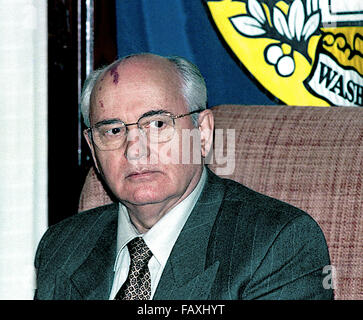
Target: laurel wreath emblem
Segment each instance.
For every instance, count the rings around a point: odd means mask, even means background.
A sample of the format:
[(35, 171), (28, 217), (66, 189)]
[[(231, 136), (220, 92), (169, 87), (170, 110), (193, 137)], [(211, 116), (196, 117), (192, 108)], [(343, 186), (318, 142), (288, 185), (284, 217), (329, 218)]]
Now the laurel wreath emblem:
[[(289, 77), (294, 73), (295, 69), (294, 51), (301, 53), (311, 65), (312, 61), (308, 53), (308, 44), (311, 36), (320, 34), (319, 26), (321, 21), (321, 14), (316, 0), (306, 0), (305, 4), (300, 0), (283, 1), (290, 4), (287, 15), (276, 5), (277, 1), (257, 0), (247, 0), (247, 14), (237, 15), (229, 18), (234, 28), (243, 36), (255, 38), (267, 38), (276, 40), (279, 42), (268, 45), (264, 50), (265, 60), (270, 64), (274, 66), (277, 73), (283, 77)], [(287, 44), (292, 48), (289, 54), (284, 54), (282, 47), (283, 44)]]

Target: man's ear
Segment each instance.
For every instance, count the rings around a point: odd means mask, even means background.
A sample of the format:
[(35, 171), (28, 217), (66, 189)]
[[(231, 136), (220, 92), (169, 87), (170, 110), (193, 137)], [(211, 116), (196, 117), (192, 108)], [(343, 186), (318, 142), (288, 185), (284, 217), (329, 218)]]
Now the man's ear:
[(214, 119), (213, 113), (210, 109), (206, 109), (199, 114), (198, 122), (199, 124), (199, 128), (201, 135), (201, 153), (203, 158), (205, 158), (208, 154), (211, 148), (213, 141)]
[(97, 159), (96, 157), (93, 143), (88, 130), (87, 129), (83, 131), (83, 134), (85, 138), (90, 149), (95, 166), (98, 172), (100, 173), (100, 172)]

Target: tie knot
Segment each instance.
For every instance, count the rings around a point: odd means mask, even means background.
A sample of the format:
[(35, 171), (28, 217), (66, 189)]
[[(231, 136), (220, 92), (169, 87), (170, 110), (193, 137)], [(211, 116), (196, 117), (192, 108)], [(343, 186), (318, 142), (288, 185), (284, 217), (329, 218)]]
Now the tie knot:
[(145, 242), (142, 237), (137, 237), (132, 240), (128, 243), (128, 247), (131, 260), (133, 264), (141, 266), (147, 264), (151, 257), (152, 257), (152, 253), (148, 247), (147, 246)]

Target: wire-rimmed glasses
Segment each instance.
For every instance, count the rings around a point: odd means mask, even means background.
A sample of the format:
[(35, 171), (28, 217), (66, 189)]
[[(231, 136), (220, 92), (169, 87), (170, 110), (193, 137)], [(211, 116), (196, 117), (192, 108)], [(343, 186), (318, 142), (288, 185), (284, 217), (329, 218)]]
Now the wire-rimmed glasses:
[(158, 111), (152, 111), (148, 112), (139, 118), (137, 122), (127, 124), (118, 119), (104, 120), (84, 130), (92, 139), (97, 148), (103, 151), (112, 151), (121, 148), (127, 139), (128, 131), (128, 126), (137, 125), (141, 134), (147, 138), (150, 143), (162, 143), (171, 140), (175, 131), (175, 120), (186, 116), (201, 112), (204, 109), (199, 109), (188, 113), (179, 115), (172, 115), (174, 114), (162, 110)]

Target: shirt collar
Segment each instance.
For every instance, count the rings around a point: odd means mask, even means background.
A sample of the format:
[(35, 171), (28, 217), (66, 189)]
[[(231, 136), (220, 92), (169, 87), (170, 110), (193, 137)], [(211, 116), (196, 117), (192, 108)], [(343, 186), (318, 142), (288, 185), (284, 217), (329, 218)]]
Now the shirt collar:
[(196, 203), (205, 185), (207, 174), (205, 166), (204, 168), (201, 177), (197, 185), (191, 193), (182, 201), (163, 216), (149, 231), (144, 234), (140, 234), (131, 222), (127, 209), (123, 204), (119, 203), (118, 227), (117, 242), (117, 250), (118, 254), (116, 260), (116, 264), (119, 255), (122, 250), (129, 241), (138, 236), (142, 236), (145, 242), (159, 263), (164, 267), (177, 238)]

